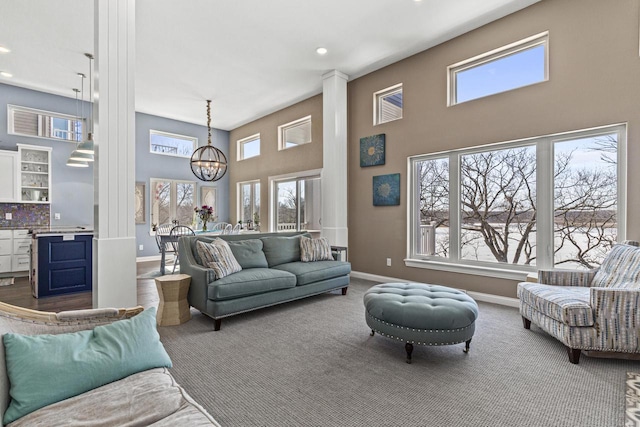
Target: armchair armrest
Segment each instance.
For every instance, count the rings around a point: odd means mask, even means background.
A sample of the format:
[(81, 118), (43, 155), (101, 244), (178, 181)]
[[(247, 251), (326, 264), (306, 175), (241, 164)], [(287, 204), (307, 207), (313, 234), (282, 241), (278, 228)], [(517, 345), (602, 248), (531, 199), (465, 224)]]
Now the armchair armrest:
[(573, 270), (551, 269), (549, 270), (538, 270), (538, 283), (559, 286), (574, 286), (589, 287), (598, 269), (584, 270)]
[(638, 333), (640, 329), (640, 289), (608, 288), (598, 288), (590, 288), (590, 304), (593, 309), (596, 323), (599, 325), (600, 333), (607, 333), (611, 340), (617, 339), (632, 345), (632, 340), (628, 340), (615, 336), (622, 334), (633, 339), (634, 348), (639, 340)]

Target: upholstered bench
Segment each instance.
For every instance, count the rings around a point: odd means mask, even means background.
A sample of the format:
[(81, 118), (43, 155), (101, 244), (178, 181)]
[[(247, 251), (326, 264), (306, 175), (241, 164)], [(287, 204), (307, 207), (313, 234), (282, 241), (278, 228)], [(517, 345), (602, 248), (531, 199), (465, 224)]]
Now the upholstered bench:
[(448, 345), (466, 342), (464, 353), (469, 352), (470, 342), (475, 330), (475, 321), (478, 316), (478, 307), (475, 301), (464, 292), (443, 286), (415, 283), (389, 283), (372, 286), (364, 295), (364, 303), (366, 311), (366, 323), (372, 329), (371, 336), (377, 332), (383, 336), (404, 342), (407, 355), (406, 363), (411, 363), (413, 345)]

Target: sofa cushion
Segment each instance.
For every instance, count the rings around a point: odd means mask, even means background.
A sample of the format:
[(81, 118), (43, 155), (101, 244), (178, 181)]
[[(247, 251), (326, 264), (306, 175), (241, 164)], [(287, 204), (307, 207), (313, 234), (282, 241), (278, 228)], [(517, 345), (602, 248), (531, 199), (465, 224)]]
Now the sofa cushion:
[(301, 262), (310, 262), (326, 260), (333, 260), (331, 248), (327, 239), (323, 237), (315, 239), (302, 236), (300, 239)]
[(10, 425), (14, 427), (43, 426), (63, 426), (67, 427), (116, 426), (168, 425), (175, 426), (220, 426), (216, 421), (178, 385), (166, 368), (159, 368), (141, 372), (82, 394), (42, 408), (23, 417)]
[(273, 270), (282, 270), (294, 274), (296, 278), (298, 287), (323, 280), (330, 279), (346, 275), (351, 272), (351, 266), (349, 262), (335, 261), (327, 261), (305, 262), (298, 261), (279, 265), (273, 268)]
[(264, 237), (261, 239), (263, 242), (263, 251), (266, 257), (269, 267), (291, 262), (300, 261), (300, 235), (287, 237), (276, 236)]
[(122, 320), (108, 325), (98, 326), (92, 330), (56, 335), (35, 335), (31, 336), (9, 333), (3, 336), (8, 377), (11, 385), (10, 390), (11, 401), (2, 421), (7, 424), (33, 411), (48, 405), (85, 392), (144, 370), (159, 367), (171, 367), (171, 361), (159, 339), (156, 327), (156, 309), (153, 307), (130, 319)]
[(635, 288), (640, 288), (640, 247), (623, 244), (616, 244), (605, 258), (593, 279), (591, 286), (596, 287), (609, 287), (614, 288), (623, 285), (627, 288), (630, 288), (629, 284), (635, 284)]
[(278, 270), (265, 268), (252, 268), (235, 273), (224, 278), (213, 282), (209, 284), (207, 293), (208, 299), (215, 300), (223, 300), (259, 294), (276, 290), (296, 287), (296, 278), (293, 274)]
[(203, 265), (214, 270), (217, 278), (220, 279), (225, 277), (231, 274), (242, 270), (242, 268), (235, 258), (227, 242), (221, 239), (214, 239), (211, 243), (197, 242), (197, 250), (203, 262)]
[(574, 287), (547, 285), (536, 283), (526, 282), (518, 283), (517, 294), (522, 304), (526, 304), (532, 307), (539, 312), (558, 321), (571, 326), (594, 326), (594, 315), (590, 303), (590, 290), (586, 287)]
[(263, 242), (259, 239), (246, 239), (248, 240), (230, 241), (227, 242), (236, 260), (243, 269), (252, 268), (267, 268), (268, 266), (267, 260), (262, 250), (263, 248)]

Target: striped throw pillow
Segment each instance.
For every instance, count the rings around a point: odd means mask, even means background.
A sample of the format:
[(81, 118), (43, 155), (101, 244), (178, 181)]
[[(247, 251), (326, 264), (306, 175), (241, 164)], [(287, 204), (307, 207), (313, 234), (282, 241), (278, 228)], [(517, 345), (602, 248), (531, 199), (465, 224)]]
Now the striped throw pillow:
[(207, 243), (200, 241), (197, 242), (197, 251), (201, 258), (204, 266), (213, 269), (218, 280), (233, 273), (243, 270), (235, 258), (227, 242), (222, 239), (216, 238), (211, 243)]
[(333, 260), (333, 258), (328, 240), (325, 237), (314, 239), (302, 236), (300, 240), (301, 260), (303, 262), (309, 262), (327, 260)]

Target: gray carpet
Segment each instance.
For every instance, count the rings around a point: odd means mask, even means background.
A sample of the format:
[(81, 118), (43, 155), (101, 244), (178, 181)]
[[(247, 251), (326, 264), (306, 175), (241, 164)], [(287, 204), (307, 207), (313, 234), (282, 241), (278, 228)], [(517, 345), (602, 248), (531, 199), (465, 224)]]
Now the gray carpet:
[(480, 315), (469, 355), (463, 353), (464, 344), (442, 347), (415, 347), (411, 366), (405, 363), (405, 352), (402, 344), (379, 336), (370, 337), (364, 318), (363, 295), (373, 282), (353, 278), (348, 295), (328, 294), (224, 319), (220, 331), (214, 332), (211, 320), (194, 310), (192, 320), (180, 326), (158, 328), (174, 364), (172, 372), (180, 384), (224, 426), (487, 426), (532, 427), (555, 426), (611, 427), (624, 425), (626, 371), (640, 371), (640, 362), (635, 361), (582, 357), (579, 365), (570, 365), (564, 346), (534, 326), (528, 331), (523, 328), (517, 309), (479, 302)]

